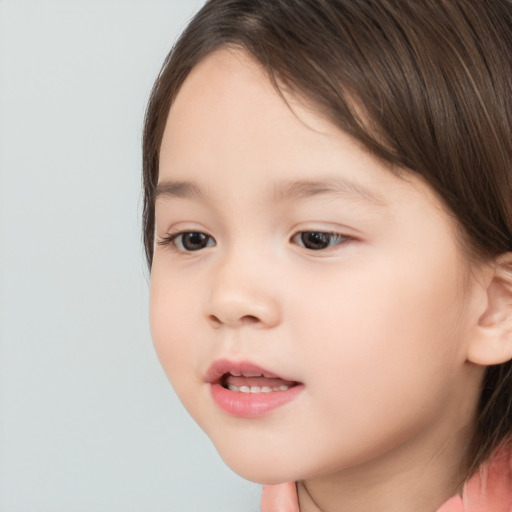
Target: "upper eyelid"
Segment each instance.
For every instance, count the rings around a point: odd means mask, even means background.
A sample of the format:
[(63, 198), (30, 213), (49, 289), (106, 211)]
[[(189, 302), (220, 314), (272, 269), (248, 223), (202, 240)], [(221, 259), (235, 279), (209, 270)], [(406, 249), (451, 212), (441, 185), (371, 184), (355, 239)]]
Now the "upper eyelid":
[[(201, 227), (196, 228), (192, 227), (192, 228), (188, 227), (184, 228), (178, 227), (170, 227), (166, 229), (155, 229), (155, 238), (166, 239), (178, 236), (182, 234), (191, 233), (201, 233), (206, 235), (212, 238), (214, 238), (212, 234), (208, 230)], [(158, 231), (163, 232), (163, 235), (158, 235)]]
[(214, 238), (211, 234), (205, 231), (197, 229), (180, 229), (178, 230), (170, 230), (164, 234), (166, 235), (160, 238), (175, 238), (182, 235), (186, 234), (197, 233), (203, 234), (211, 238)]
[[(168, 231), (162, 236), (155, 235), (155, 240), (157, 244), (165, 247), (174, 246), (175, 249), (181, 252), (197, 252), (203, 249), (198, 249), (197, 251), (189, 251), (178, 248), (175, 242), (177, 238), (183, 235), (193, 233), (200, 233), (204, 235), (214, 242), (214, 245), (217, 245), (217, 241), (215, 237), (206, 230), (202, 229), (181, 229), (177, 229)], [(294, 231), (288, 239), (291, 243), (298, 236), (304, 233), (319, 233), (328, 235), (332, 237), (338, 237), (341, 239), (339, 243), (325, 249), (331, 249), (348, 241), (356, 240), (356, 237), (345, 232), (319, 228), (319, 229), (312, 228), (314, 229), (301, 229)], [(212, 246), (205, 246), (204, 249)]]
[(199, 252), (204, 249), (211, 246), (208, 245), (200, 249), (193, 251), (179, 248), (176, 242), (176, 239), (185, 234), (195, 233), (199, 233), (205, 235), (209, 240), (213, 240), (215, 246), (217, 243), (214, 237), (208, 233), (200, 230), (187, 229), (183, 230), (177, 230), (173, 232), (172, 231), (167, 233), (162, 237), (157, 237), (157, 244), (161, 246), (165, 247), (176, 252), (185, 253), (192, 253)]
[(342, 239), (348, 240), (352, 240), (356, 238), (355, 237), (350, 235), (339, 232), (334, 231), (320, 230), (299, 230), (294, 233), (290, 238), (290, 240), (292, 240), (298, 236), (304, 233), (318, 233), (324, 235), (328, 235), (332, 237), (338, 237)]
[[(339, 231), (316, 229), (300, 229), (293, 234), (289, 239), (289, 243), (294, 246), (300, 251), (312, 257), (320, 258), (321, 257), (330, 257), (336, 255), (345, 248), (361, 239), (357, 237), (347, 233), (343, 230)], [(294, 240), (303, 233), (317, 233), (326, 234), (332, 237), (339, 237), (339, 240), (334, 240), (330, 239), (327, 246), (314, 248), (312, 247), (308, 247), (304, 241)]]
[(339, 231), (327, 229), (300, 229), (295, 231), (294, 231), (290, 237), (290, 239), (302, 233), (318, 233), (325, 234), (333, 236), (337, 236), (348, 239), (356, 239), (356, 236), (343, 231)]
[[(318, 233), (327, 234), (333, 236), (338, 236), (349, 239), (353, 239), (357, 238), (353, 235), (338, 231), (325, 229), (302, 229), (294, 231), (289, 238), (291, 239), (301, 233)], [(183, 234), (192, 233), (201, 233), (215, 240), (215, 237), (206, 230), (198, 229), (177, 229), (175, 230), (168, 230), (164, 235), (159, 237), (157, 234), (155, 238), (165, 239), (174, 238)]]

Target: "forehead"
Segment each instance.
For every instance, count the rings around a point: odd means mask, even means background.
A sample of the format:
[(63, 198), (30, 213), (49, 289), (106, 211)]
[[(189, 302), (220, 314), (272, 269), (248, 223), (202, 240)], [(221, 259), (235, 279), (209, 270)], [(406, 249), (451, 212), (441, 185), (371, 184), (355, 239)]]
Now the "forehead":
[[(240, 51), (223, 49), (210, 55), (194, 68), (184, 83), (171, 108), (167, 121), (160, 151), (160, 181), (171, 179), (186, 182), (198, 174), (203, 181), (217, 178), (229, 168), (237, 171), (232, 178), (250, 175), (262, 182), (279, 180), (290, 181), (297, 179), (316, 181), (319, 176), (330, 174), (341, 166), (346, 168), (347, 173), (354, 174), (361, 168), (375, 167), (373, 157), (324, 118), (291, 95), (280, 96), (260, 66)], [(345, 155), (342, 163), (340, 153)]]
[[(306, 142), (316, 131), (325, 131), (327, 122), (312, 113), (308, 113), (290, 97), (285, 98), (293, 108), (293, 112), (278, 94), (263, 70), (255, 61), (239, 51), (223, 49), (208, 56), (193, 69), (185, 81), (170, 109), (161, 148), (161, 158), (165, 159), (170, 152), (174, 156), (182, 150), (188, 150), (190, 141), (195, 141), (197, 150), (215, 149), (212, 153), (222, 156), (244, 151), (249, 155), (266, 149), (267, 154), (278, 144), (284, 152), (294, 142)], [(306, 126), (311, 133), (306, 137)], [(279, 141), (274, 138), (279, 131)]]

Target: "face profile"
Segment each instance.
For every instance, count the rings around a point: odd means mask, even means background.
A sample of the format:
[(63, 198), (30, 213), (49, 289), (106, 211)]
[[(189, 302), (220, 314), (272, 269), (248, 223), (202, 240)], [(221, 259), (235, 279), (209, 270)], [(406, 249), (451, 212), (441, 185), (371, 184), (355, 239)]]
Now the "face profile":
[[(432, 445), (447, 441), (453, 428), (463, 428), (474, 408), (482, 377), (482, 369), (465, 365), (471, 334), (461, 321), (479, 311), (467, 290), (479, 286), (470, 277), (456, 237), (456, 225), (427, 186), (418, 179), (398, 177), (338, 129), (289, 97), (291, 109), (279, 96), (257, 64), (239, 52), (221, 51), (210, 56), (189, 75), (170, 111), (162, 143), (156, 206), (156, 240), (151, 283), (151, 325), (156, 350), (172, 383), (190, 413), (213, 440), (226, 462), (246, 478), (267, 483), (323, 476), (326, 472), (371, 464), (376, 471), (389, 471), (397, 457), (413, 451), (428, 437)], [(466, 437), (462, 436), (446, 454), (453, 457)]]

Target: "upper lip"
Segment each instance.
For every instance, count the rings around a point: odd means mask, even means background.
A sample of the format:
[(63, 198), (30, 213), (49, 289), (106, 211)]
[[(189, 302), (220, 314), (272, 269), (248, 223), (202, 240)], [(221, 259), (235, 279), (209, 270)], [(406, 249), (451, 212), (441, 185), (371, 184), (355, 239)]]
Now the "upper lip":
[(248, 361), (240, 361), (236, 362), (225, 359), (219, 359), (212, 364), (207, 371), (205, 377), (205, 381), (209, 383), (218, 383), (224, 375), (229, 373), (244, 374), (255, 374), (262, 375), (269, 378), (278, 378), (283, 380), (294, 381), (294, 379), (288, 379), (272, 372), (260, 366)]

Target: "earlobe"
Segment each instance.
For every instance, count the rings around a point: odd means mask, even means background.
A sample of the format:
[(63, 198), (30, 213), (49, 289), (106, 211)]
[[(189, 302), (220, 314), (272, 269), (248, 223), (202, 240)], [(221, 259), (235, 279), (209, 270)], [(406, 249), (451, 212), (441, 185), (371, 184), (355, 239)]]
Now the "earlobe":
[(512, 253), (507, 253), (496, 259), (492, 277), (486, 289), (487, 299), (486, 310), (479, 316), (475, 334), (472, 338), (468, 347), (467, 360), (473, 363), (484, 366), (500, 364), (512, 359)]

